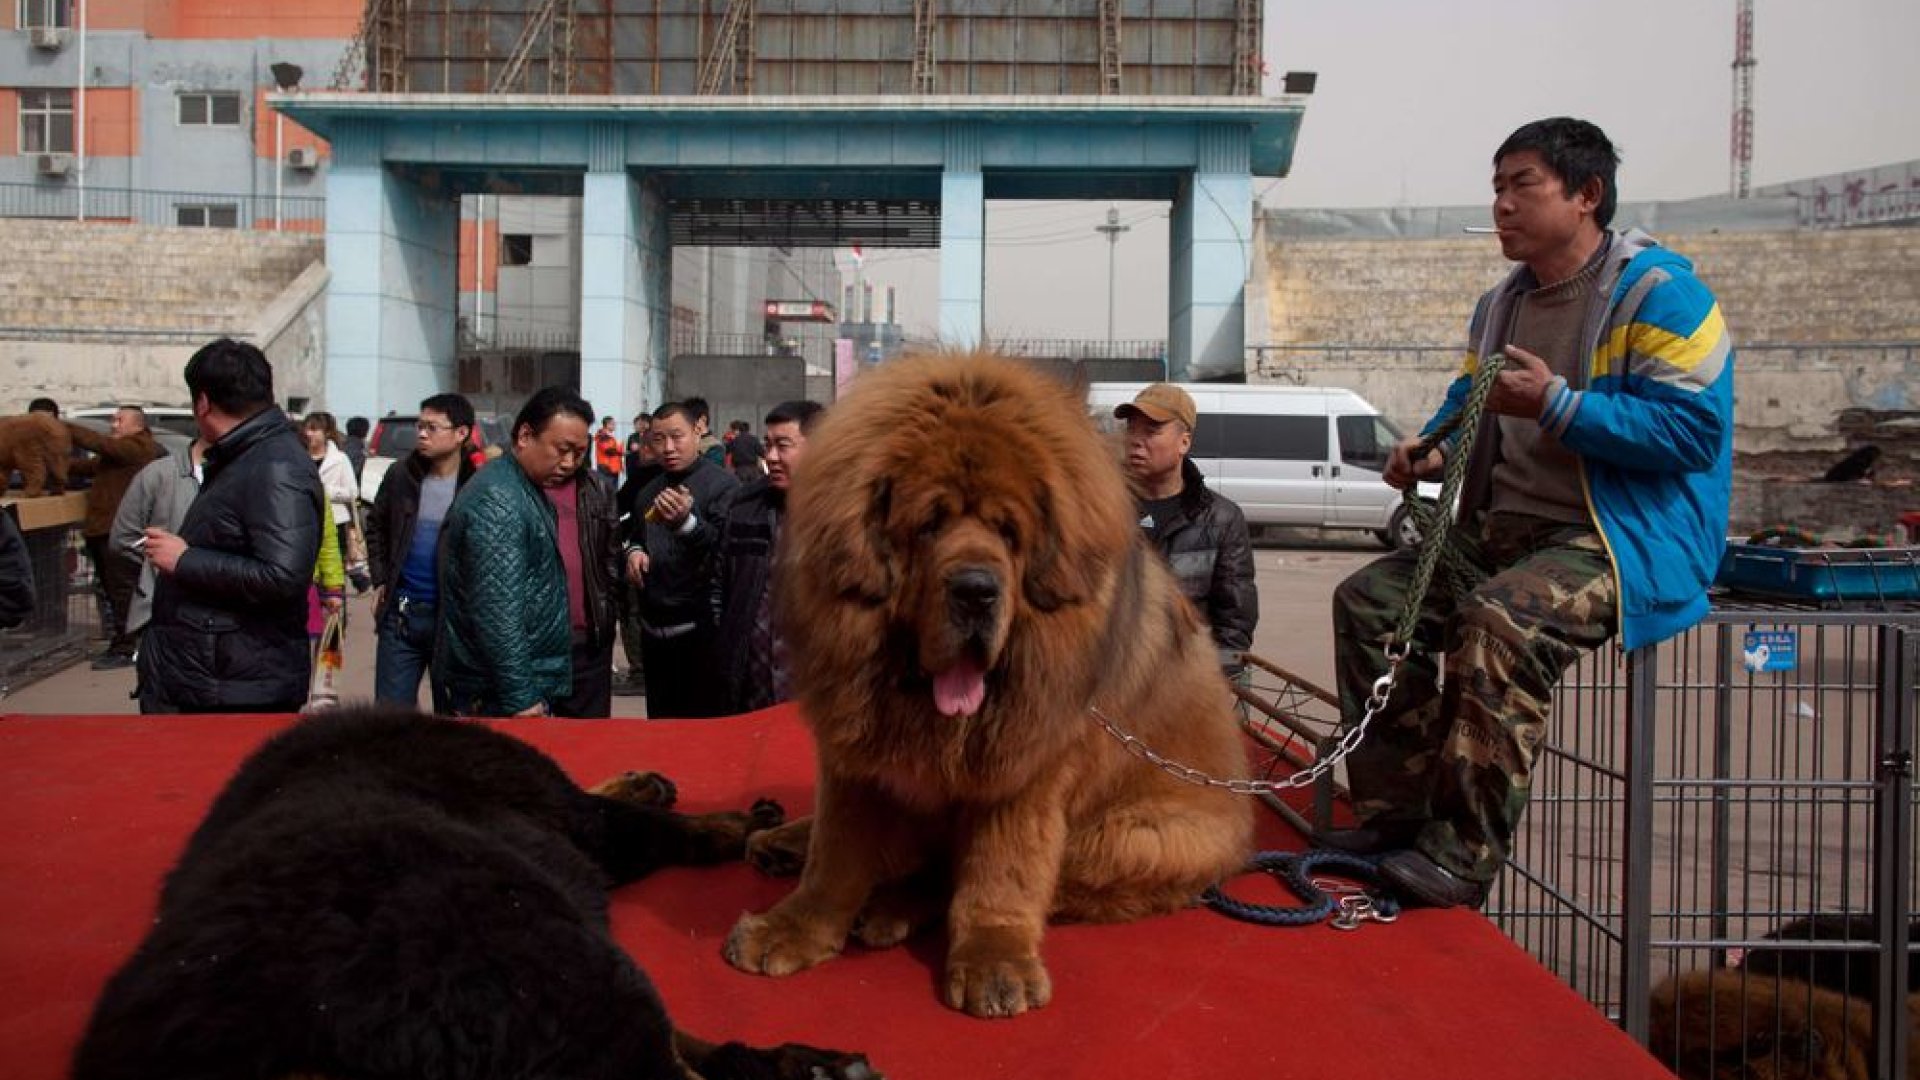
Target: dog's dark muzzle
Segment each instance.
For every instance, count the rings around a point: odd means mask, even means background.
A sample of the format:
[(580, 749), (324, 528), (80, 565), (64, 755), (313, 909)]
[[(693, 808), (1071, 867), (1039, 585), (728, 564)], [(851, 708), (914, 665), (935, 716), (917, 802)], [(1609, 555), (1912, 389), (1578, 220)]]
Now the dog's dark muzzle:
[(971, 635), (989, 630), (996, 617), (1002, 600), (1002, 586), (997, 576), (985, 569), (969, 568), (956, 571), (949, 576), (946, 583), (950, 616), (955, 627)]

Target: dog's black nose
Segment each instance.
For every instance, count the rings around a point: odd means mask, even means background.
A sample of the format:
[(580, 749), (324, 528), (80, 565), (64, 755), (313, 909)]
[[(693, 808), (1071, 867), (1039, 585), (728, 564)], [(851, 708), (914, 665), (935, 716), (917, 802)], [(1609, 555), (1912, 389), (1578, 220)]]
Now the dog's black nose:
[(991, 612), (999, 600), (1001, 588), (998, 578), (986, 569), (971, 568), (957, 571), (948, 577), (947, 586), (950, 600), (956, 612), (965, 616), (979, 617)]

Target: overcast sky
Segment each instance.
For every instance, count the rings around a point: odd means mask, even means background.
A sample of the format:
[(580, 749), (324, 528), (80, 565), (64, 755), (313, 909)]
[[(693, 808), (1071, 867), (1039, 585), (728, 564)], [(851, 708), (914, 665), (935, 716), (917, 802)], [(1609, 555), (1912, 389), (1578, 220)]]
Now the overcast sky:
[[(1599, 123), (1623, 150), (1620, 190), (1624, 199), (1686, 198), (1727, 192), (1735, 4), (1730, 0), (1609, 0), (1602, 4), (1540, 0), (1268, 0), (1265, 19), (1269, 93), (1286, 70), (1317, 71), (1289, 178), (1255, 178), (1255, 188), (1269, 207), (1456, 206), (1486, 201), (1491, 152), (1512, 129), (1532, 118), (1565, 113)], [(1920, 0), (1755, 0), (1754, 186), (1920, 158)], [(1108, 243), (1094, 232), (1108, 204), (989, 204), (987, 328), (991, 337), (1106, 337)], [(1121, 221), (1134, 227), (1117, 242), (1115, 333), (1118, 338), (1158, 338), (1166, 333), (1166, 206), (1121, 203)], [(936, 322), (937, 251), (876, 251), (865, 260), (868, 279), (901, 285), (901, 319), (911, 334), (930, 335)]]

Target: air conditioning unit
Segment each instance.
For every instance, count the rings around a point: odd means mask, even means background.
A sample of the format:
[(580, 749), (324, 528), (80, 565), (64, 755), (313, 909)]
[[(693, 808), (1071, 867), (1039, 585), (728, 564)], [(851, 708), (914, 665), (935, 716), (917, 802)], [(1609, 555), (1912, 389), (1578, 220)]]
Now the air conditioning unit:
[(73, 168), (73, 155), (69, 153), (43, 153), (37, 155), (36, 170), (39, 175), (51, 177), (65, 177)]
[(60, 27), (50, 26), (33, 26), (29, 32), (31, 45), (36, 48), (46, 50), (58, 50), (63, 47), (66, 39), (66, 30)]
[(315, 148), (296, 147), (289, 149), (286, 153), (286, 162), (289, 167), (298, 170), (313, 170), (318, 167), (320, 158), (319, 153)]

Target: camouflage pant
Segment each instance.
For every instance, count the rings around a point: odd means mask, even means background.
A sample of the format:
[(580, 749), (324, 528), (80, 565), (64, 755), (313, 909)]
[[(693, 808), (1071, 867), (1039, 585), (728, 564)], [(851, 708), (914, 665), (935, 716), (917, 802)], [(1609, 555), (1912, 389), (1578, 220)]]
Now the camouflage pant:
[[(1553, 688), (1568, 665), (1612, 635), (1616, 623), (1617, 587), (1602, 542), (1591, 529), (1512, 515), (1494, 515), (1478, 538), (1455, 533), (1474, 585), (1459, 597), (1444, 571), (1436, 574), (1416, 625), (1414, 650), (1401, 667), (1387, 705), (1346, 763), (1357, 814), (1368, 823), (1418, 826), (1417, 846), (1442, 866), (1470, 880), (1490, 881), (1500, 870), (1527, 802), (1534, 751), (1545, 736)], [(1413, 551), (1388, 555), (1350, 576), (1335, 592), (1333, 606), (1337, 673), (1343, 715), (1348, 725), (1359, 721), (1375, 680), (1387, 671), (1382, 645), (1402, 616), (1415, 560)]]

